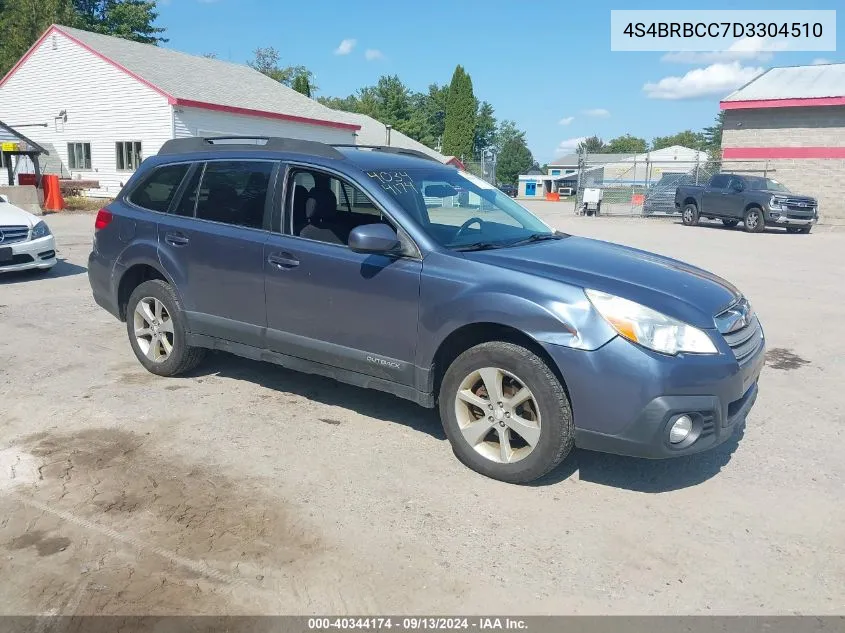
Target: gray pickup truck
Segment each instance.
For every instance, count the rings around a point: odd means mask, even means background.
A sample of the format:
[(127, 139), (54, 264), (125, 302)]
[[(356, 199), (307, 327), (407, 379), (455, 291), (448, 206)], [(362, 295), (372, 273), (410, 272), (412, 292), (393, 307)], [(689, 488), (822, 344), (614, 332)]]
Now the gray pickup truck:
[(781, 227), (792, 233), (809, 233), (818, 218), (817, 200), (813, 197), (793, 194), (779, 182), (766, 177), (720, 173), (714, 175), (706, 185), (682, 185), (677, 188), (675, 194), (675, 207), (682, 212), (683, 223), (688, 226), (697, 225), (701, 217), (720, 219), (726, 227), (736, 227), (741, 220), (747, 232), (762, 232), (766, 226)]

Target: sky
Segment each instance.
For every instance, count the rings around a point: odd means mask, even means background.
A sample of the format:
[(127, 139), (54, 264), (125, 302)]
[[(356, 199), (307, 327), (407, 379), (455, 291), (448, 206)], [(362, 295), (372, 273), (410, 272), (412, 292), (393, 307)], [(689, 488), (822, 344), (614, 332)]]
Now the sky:
[[(414, 91), (425, 91), (430, 83), (449, 83), (456, 64), (462, 64), (472, 78), (476, 98), (492, 103), (497, 119), (513, 119), (523, 131), (536, 160), (543, 163), (571, 151), (581, 138), (595, 134), (606, 140), (627, 133), (649, 140), (688, 129), (697, 130), (711, 124), (718, 111), (719, 100), (769, 67), (845, 61), (842, 52), (773, 52), (741, 50), (731, 53), (614, 52), (610, 50), (610, 9), (730, 9), (766, 10), (807, 8), (795, 2), (747, 0), (743, 3), (711, 1), (704, 5), (631, 1), (612, 4), (597, 0), (586, 2), (544, 3), (497, 0), (439, 0), (413, 1), (351, 0), (159, 0), (159, 25), (166, 28), (167, 47), (194, 54), (215, 53), (220, 59), (245, 63), (256, 47), (272, 46), (280, 52), (283, 65), (304, 65), (315, 73), (320, 96), (346, 96), (386, 74), (396, 74)], [(812, 9), (836, 9), (842, 0), (813, 0)], [(845, 9), (837, 13), (837, 32), (845, 32)]]

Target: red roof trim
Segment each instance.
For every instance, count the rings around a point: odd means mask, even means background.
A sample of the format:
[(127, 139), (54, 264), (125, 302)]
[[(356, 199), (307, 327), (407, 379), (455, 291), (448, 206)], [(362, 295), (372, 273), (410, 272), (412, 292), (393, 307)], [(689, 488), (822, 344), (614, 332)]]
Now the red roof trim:
[(845, 159), (845, 147), (746, 147), (742, 148), (724, 148), (722, 153), (724, 159)]
[(276, 112), (263, 111), (183, 99), (178, 99), (87, 45), (75, 37), (64, 31), (58, 25), (52, 25), (30, 48), (27, 52), (12, 68), (0, 82), (0, 87), (16, 72), (50, 34), (59, 33), (84, 49), (146, 86), (165, 97), (171, 105), (180, 105), (218, 111), (289, 121), (342, 129), (357, 130), (361, 129), (361, 125), (303, 117)]
[(737, 109), (766, 108), (799, 107), (840, 106), (845, 105), (845, 96), (838, 97), (802, 98), (780, 99), (756, 100), (732, 101), (724, 101), (720, 102), (720, 109), (724, 110)]
[(211, 103), (178, 98), (174, 101), (174, 105), (238, 114), (289, 121), (342, 129), (357, 130), (361, 129), (360, 125), (348, 123), (330, 121), (280, 113)]

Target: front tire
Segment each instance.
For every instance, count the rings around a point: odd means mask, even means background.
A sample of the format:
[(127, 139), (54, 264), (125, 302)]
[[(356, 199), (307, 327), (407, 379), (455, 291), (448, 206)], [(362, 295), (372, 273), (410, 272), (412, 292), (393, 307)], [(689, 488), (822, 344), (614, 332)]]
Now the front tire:
[(733, 228), (737, 226), (739, 222), (738, 220), (726, 219), (722, 219), (722, 222), (725, 227), (729, 228)]
[(690, 204), (685, 205), (682, 215), (682, 221), (684, 225), (689, 226), (694, 226), (698, 224), (699, 220), (699, 212), (695, 204), (690, 203)]
[(761, 233), (765, 228), (765, 221), (762, 210), (758, 207), (751, 207), (746, 212), (744, 218), (744, 228), (746, 232), (753, 233)]
[(173, 288), (163, 280), (150, 280), (138, 285), (129, 297), (126, 315), (127, 331), (132, 348), (139, 361), (149, 372), (161, 376), (176, 376), (195, 368), (205, 355), (206, 349), (188, 346), (186, 320)]
[(517, 484), (530, 482), (552, 471), (571, 451), (574, 441), (574, 428), (569, 400), (560, 382), (546, 363), (531, 351), (517, 344), (495, 341), (480, 344), (465, 351), (446, 370), (439, 392), (439, 410), (445, 432), (458, 459), (469, 468), (494, 479)]

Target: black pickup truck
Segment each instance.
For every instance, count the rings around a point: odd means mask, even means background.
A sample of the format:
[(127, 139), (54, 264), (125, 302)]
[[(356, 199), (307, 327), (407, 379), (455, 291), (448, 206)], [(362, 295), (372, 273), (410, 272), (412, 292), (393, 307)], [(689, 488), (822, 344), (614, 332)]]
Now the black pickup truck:
[(683, 224), (690, 226), (698, 224), (700, 218), (720, 219), (725, 226), (734, 227), (742, 220), (746, 232), (761, 232), (768, 226), (785, 228), (789, 233), (809, 233), (818, 218), (817, 200), (813, 197), (793, 194), (784, 186), (775, 180), (763, 177), (720, 173), (713, 176), (705, 186), (687, 185), (678, 186), (675, 193), (675, 207), (682, 212)]

